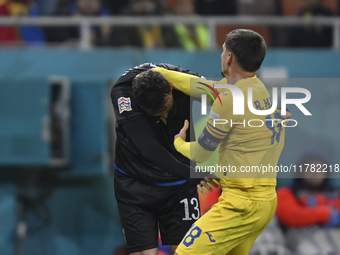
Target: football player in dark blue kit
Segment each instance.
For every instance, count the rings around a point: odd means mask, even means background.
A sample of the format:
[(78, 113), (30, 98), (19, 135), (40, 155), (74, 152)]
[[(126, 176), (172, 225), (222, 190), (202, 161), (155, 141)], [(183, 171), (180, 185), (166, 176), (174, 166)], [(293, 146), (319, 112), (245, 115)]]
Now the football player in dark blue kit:
[[(167, 64), (156, 65), (148, 63), (127, 70), (114, 84), (111, 91), (111, 98), (116, 119), (115, 180), (115, 193), (128, 252), (135, 255), (158, 255), (158, 229), (159, 229), (163, 245), (170, 245), (173, 253), (191, 225), (200, 217), (200, 210), (196, 185), (201, 184), (211, 190), (208, 184), (218, 186), (211, 178), (199, 179), (190, 179), (190, 161), (176, 151), (173, 145), (174, 137), (182, 127), (185, 120), (191, 120), (190, 113), (192, 102), (189, 95), (185, 94), (176, 88), (176, 84), (171, 84), (158, 72), (149, 70), (157, 66), (169, 70), (186, 73), (199, 77), (199, 75), (188, 70)], [(196, 140), (187, 132), (188, 141)], [(139, 87), (140, 82), (144, 84), (142, 94)], [(150, 89), (146, 94), (145, 89)], [(150, 92), (151, 102), (148, 97)], [(152, 110), (157, 108), (157, 112)]]

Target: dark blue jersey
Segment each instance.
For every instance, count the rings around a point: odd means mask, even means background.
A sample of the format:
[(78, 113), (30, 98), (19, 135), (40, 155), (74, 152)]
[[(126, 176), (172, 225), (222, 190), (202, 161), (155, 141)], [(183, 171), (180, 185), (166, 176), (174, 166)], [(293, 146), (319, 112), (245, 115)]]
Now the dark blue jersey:
[[(177, 90), (173, 90), (174, 104), (165, 121), (158, 117), (152, 116), (143, 111), (132, 95), (132, 83), (134, 78), (140, 73), (156, 66), (159, 66), (171, 70), (188, 73), (198, 76), (199, 75), (173, 65), (165, 64), (156, 64), (146, 63), (127, 70), (113, 85), (111, 92), (111, 98), (116, 119), (116, 131), (117, 137), (115, 155), (115, 162), (118, 168), (122, 170), (131, 177), (146, 183), (157, 183), (174, 182), (185, 179), (189, 179), (190, 161), (185, 157), (176, 151), (173, 145), (174, 137), (183, 126), (184, 120), (188, 119), (192, 123), (190, 111), (192, 103), (190, 97)], [(190, 136), (189, 130), (187, 136), (187, 141), (194, 141), (196, 137)]]

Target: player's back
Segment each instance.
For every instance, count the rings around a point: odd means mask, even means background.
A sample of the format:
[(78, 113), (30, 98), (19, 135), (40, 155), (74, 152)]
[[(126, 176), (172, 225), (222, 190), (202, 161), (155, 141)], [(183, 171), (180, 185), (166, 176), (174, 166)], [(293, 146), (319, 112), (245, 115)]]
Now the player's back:
[[(219, 146), (219, 166), (225, 168), (220, 175), (222, 187), (226, 190), (231, 188), (244, 189), (253, 189), (259, 186), (267, 186), (272, 187), (267, 192), (272, 193), (276, 184), (276, 176), (275, 167), (277, 163), (284, 145), (284, 134), (285, 130), (282, 124), (281, 116), (276, 109), (274, 113), (266, 115), (257, 115), (251, 112), (248, 108), (248, 88), (252, 88), (252, 101), (254, 109), (261, 110), (266, 110), (270, 109), (272, 105), (272, 101), (268, 92), (263, 83), (257, 77), (243, 79), (238, 81), (235, 86), (242, 90), (244, 97), (244, 115), (233, 115), (233, 96), (230, 90), (227, 89), (220, 94), (223, 105), (211, 108), (221, 121), (211, 120), (213, 125), (222, 132), (228, 132), (228, 134)], [(220, 125), (216, 123), (224, 123), (228, 123)]]

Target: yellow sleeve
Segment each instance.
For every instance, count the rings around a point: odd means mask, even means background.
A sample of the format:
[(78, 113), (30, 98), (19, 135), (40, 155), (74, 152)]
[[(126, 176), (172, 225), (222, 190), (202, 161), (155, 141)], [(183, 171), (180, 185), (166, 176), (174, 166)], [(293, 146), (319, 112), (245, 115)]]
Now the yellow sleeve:
[(213, 153), (215, 151), (208, 151), (203, 148), (197, 141), (193, 142), (187, 142), (180, 137), (174, 141), (174, 145), (177, 151), (179, 152), (186, 157), (195, 162), (202, 163), (208, 160)]
[[(222, 79), (213, 85), (220, 84), (228, 84), (227, 80), (228, 79), (224, 78)], [(218, 94), (222, 93), (225, 89), (217, 88), (217, 90), (214, 86), (214, 88), (218, 93)]]
[(183, 138), (179, 137), (178, 138), (174, 140), (174, 145), (177, 151), (179, 152), (186, 157), (190, 159), (190, 142), (186, 142)]
[(196, 98), (200, 98), (202, 94), (211, 94), (215, 99), (217, 96), (213, 87), (216, 82), (214, 81), (208, 80), (192, 75), (175, 71), (168, 70), (157, 66), (154, 70), (161, 73), (166, 79), (169, 82), (174, 86), (174, 88), (180, 91), (189, 96), (195, 97)]
[(207, 130), (214, 136), (218, 138), (224, 138), (230, 130), (231, 128), (230, 121), (235, 119), (234, 115), (233, 114), (233, 98), (231, 93), (229, 89), (224, 89), (224, 92), (223, 92), (219, 94), (220, 100), (216, 100), (216, 102), (212, 105), (211, 110), (209, 117), (209, 119), (206, 126)]

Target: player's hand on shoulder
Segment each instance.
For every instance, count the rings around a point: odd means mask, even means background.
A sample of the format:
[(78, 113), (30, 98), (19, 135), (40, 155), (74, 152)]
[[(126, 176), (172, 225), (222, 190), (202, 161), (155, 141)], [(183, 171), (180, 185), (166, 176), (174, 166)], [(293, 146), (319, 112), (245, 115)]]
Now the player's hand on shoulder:
[(221, 181), (219, 179), (216, 175), (212, 174), (210, 174), (206, 176), (197, 186), (197, 188), (202, 194), (206, 194), (205, 190), (202, 188), (204, 187), (208, 190), (212, 192), (215, 190), (211, 187), (219, 188), (219, 184), (217, 184)]
[(178, 134), (174, 136), (174, 140), (175, 140), (180, 137), (184, 140), (186, 140), (186, 132), (189, 126), (189, 121), (187, 120), (185, 120), (183, 127)]

